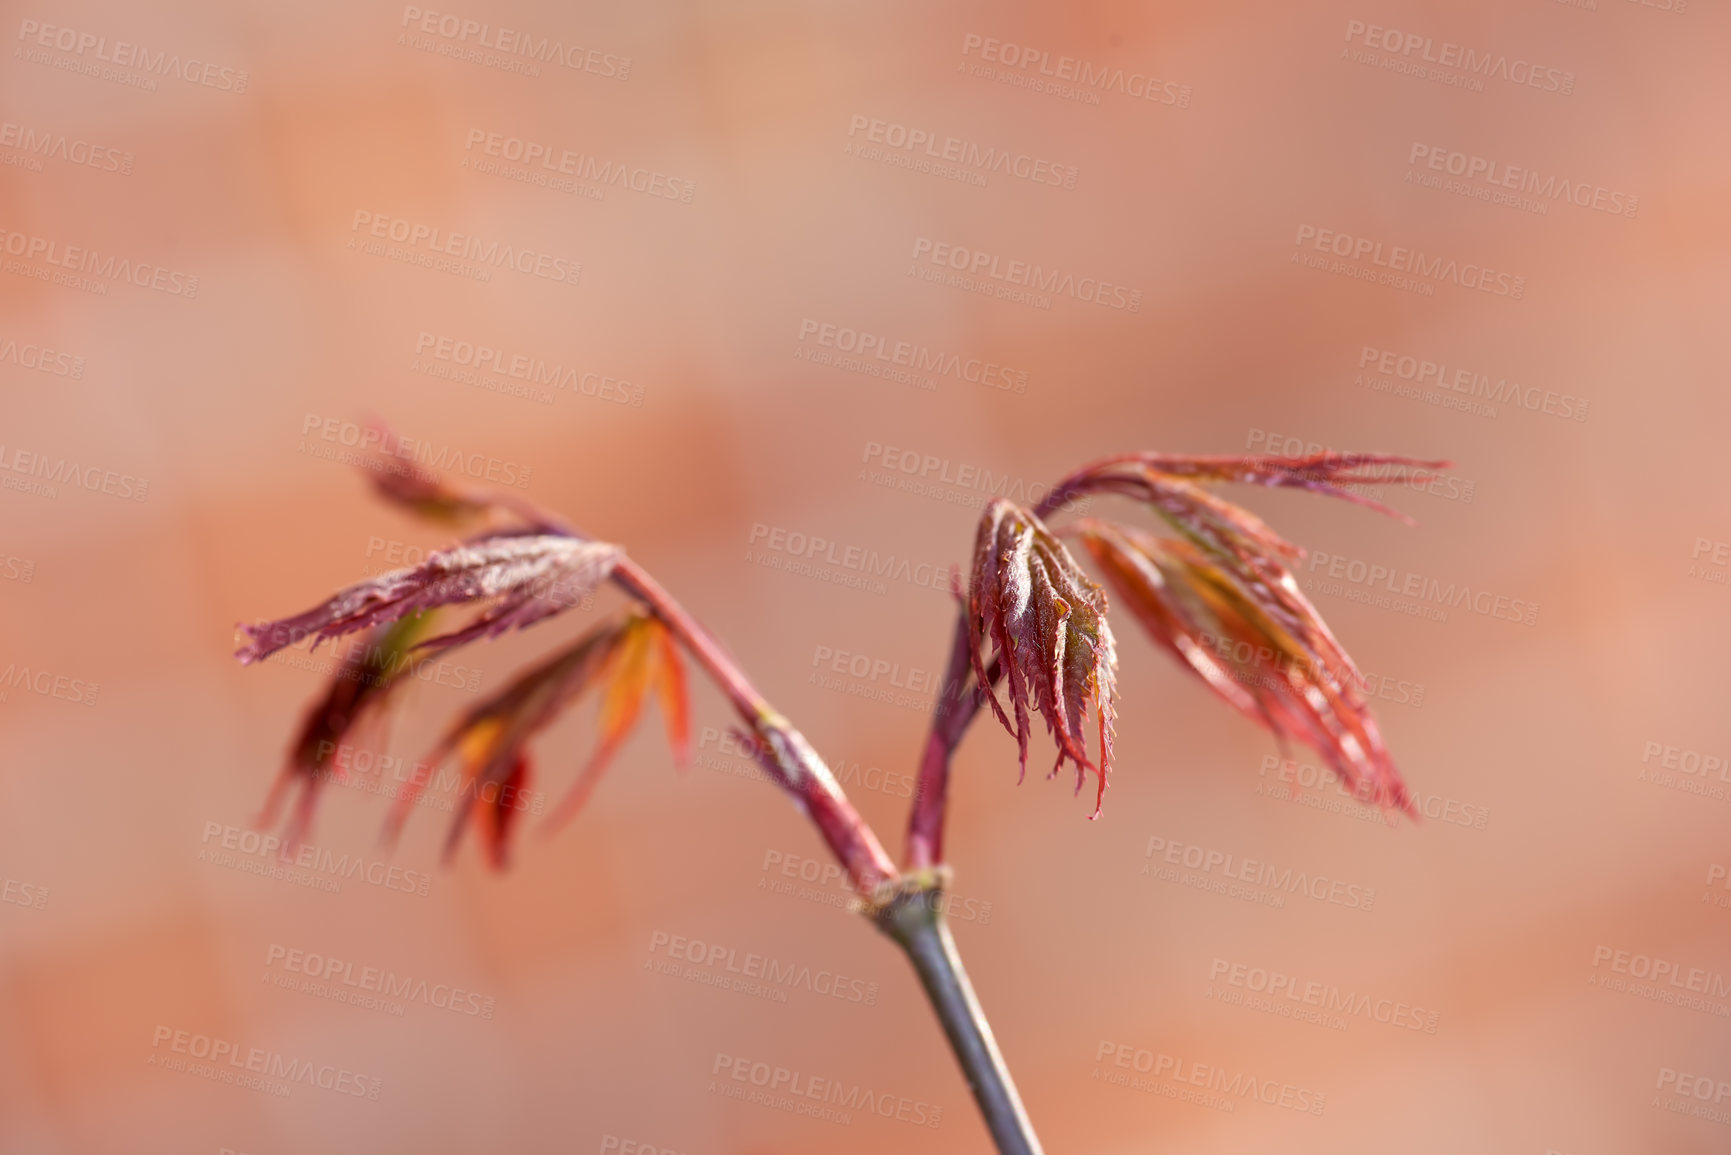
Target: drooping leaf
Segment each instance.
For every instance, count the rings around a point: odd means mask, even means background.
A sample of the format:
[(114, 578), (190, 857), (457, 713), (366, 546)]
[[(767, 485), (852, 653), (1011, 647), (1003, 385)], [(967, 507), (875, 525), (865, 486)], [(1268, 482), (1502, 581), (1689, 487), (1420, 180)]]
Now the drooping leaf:
[(277, 621), (238, 627), (247, 640), (235, 653), (244, 665), (310, 637), (315, 649), (320, 642), (438, 606), (492, 603), (460, 630), (420, 643), (428, 647), (448, 647), (522, 628), (582, 603), (608, 575), (622, 552), (618, 546), (554, 534), (494, 534), (431, 555), (419, 566), (392, 571), (351, 586), (310, 610)]
[(1294, 739), (1312, 748), (1365, 801), (1412, 811), (1413, 805), (1359, 690), (1363, 679), (1279, 560), (1262, 558), (1252, 575), (1233, 563), (1236, 557), (1207, 551), (1188, 540), (1157, 538), (1125, 526), (1089, 519), (1078, 524), (1079, 535), (1116, 594), (1156, 641), (1230, 704), (1283, 739)]
[(567, 525), (515, 493), (472, 484), (440, 473), (416, 461), (407, 441), (397, 436), (387, 425), (375, 418), (369, 421), (363, 443), (366, 449), (357, 465), (379, 497), (410, 514), (450, 528), (468, 527), (491, 514), (514, 518), (523, 529), (539, 533), (570, 533)]
[(1205, 489), (1199, 481), (1233, 481), (1301, 488), (1339, 497), (1401, 516), (1340, 486), (1366, 480), (1355, 471), (1374, 464), (1400, 476), (1424, 476), (1413, 471), (1445, 467), (1447, 462), (1427, 462), (1383, 454), (1329, 454), (1304, 458), (1186, 457), (1142, 453), (1101, 463), (1069, 480), (1075, 492), (1108, 492), (1141, 500), (1232, 579), (1287, 635), (1300, 640), (1333, 668), (1359, 677), (1348, 656), (1300, 590), (1284, 559), (1301, 557), (1302, 551), (1279, 536), (1255, 515)]
[[(509, 781), (527, 782), (530, 773), (526, 753), (527, 742), (590, 688), (621, 636), (624, 622), (618, 616), (597, 625), (570, 645), (522, 673), (490, 697), (470, 708), (455, 720), (422, 765), (422, 770), (399, 796), (387, 822), (386, 841), (394, 841), (432, 771), (455, 752), (461, 765), (462, 787), (446, 844), (447, 857), (454, 853), (475, 802), (497, 807)], [(507, 831), (507, 824), (482, 822), (483, 834)], [(490, 847), (496, 865), (503, 862), (506, 847), (503, 843)], [(509, 800), (514, 805), (527, 805), (527, 796), (520, 793)]]
[[(1089, 768), (1098, 776), (1097, 817), (1110, 766), (1116, 658), (1103, 590), (1085, 574), (1064, 546), (1032, 512), (1000, 497), (988, 505), (979, 523), (969, 586), (970, 659), (997, 719), (1017, 738), (1021, 766), (1025, 774), (1031, 708), (1042, 716), (1058, 747), (1054, 775), (1068, 758), (1076, 767), (1078, 792)], [(1006, 690), (1015, 718), (1013, 725), (987, 676), (985, 647), (989, 641), (1006, 676)], [(1096, 710), (1100, 747), (1098, 763), (1089, 757), (1083, 727), (1089, 705)]]
[(690, 760), (690, 706), (683, 662), (679, 655), (677, 644), (670, 632), (663, 628), (657, 634), (657, 655), (652, 676), (670, 747), (677, 767), (684, 769)]
[(1301, 457), (1140, 454), (1130, 460), (1150, 471), (1170, 477), (1182, 477), (1204, 482), (1230, 482), (1280, 488), (1297, 488), (1354, 502), (1410, 524), (1408, 516), (1347, 487), (1392, 484), (1400, 485), (1429, 480), (1435, 471), (1448, 467), (1448, 461), (1427, 461), (1379, 453), (1341, 453), (1330, 451)]
[(521, 801), (528, 797), (530, 776), (528, 755), (520, 754), (514, 760), (494, 793), (490, 797), (476, 800), (474, 804), (476, 818), (491, 867), (502, 870), (508, 865), (511, 839), (522, 814)]
[(606, 687), (597, 714), (598, 744), (578, 778), (548, 818), (549, 830), (563, 825), (578, 813), (640, 715), (643, 702), (651, 686), (655, 689), (675, 762), (682, 766), (688, 758), (689, 722), (682, 661), (670, 634), (658, 619), (646, 613), (632, 616), (599, 677)]
[[(531, 765), (527, 748), (530, 740), (593, 689), (604, 687), (598, 715), (598, 745), (570, 791), (548, 820), (551, 824), (569, 819), (587, 798), (640, 711), (642, 698), (663, 663), (679, 661), (676, 650), (663, 644), (666, 628), (646, 610), (634, 607), (602, 623), (457, 718), (423, 764), (423, 770), (397, 800), (387, 824), (387, 838), (394, 841), (432, 770), (454, 753), (463, 773), (459, 800), (446, 843), (446, 857), (455, 853), (470, 815), (474, 815), (494, 866), (507, 862), (510, 838), (530, 800)], [(687, 724), (683, 715), (669, 715), (669, 735), (682, 734)]]
[(403, 452), (404, 441), (383, 422), (375, 418), (367, 422), (365, 443), (368, 449), (357, 466), (380, 497), (422, 518), (448, 526), (459, 526), (473, 521), (496, 506), (496, 499), (490, 494), (459, 483), (415, 462), (410, 454)]
[(412, 647), (430, 628), (433, 612), (408, 616), (387, 625), (376, 626), (354, 646), (335, 671), (324, 694), (308, 710), (286, 762), (270, 792), (256, 823), (262, 827), (274, 826), (286, 794), (298, 785), (298, 796), (282, 841), (284, 854), (294, 852), (309, 836), (320, 790), (327, 779), (343, 777), (340, 755), (345, 743), (352, 744), (364, 725), (382, 714), (404, 675), (413, 671)]

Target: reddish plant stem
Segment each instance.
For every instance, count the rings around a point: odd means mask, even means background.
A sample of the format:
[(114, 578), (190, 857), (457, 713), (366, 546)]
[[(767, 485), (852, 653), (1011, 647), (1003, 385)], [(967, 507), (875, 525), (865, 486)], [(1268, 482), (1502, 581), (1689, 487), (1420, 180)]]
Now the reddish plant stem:
[[(803, 736), (763, 697), (708, 630), (685, 610), (648, 572), (622, 553), (609, 579), (649, 607), (705, 670), (758, 740), (754, 751), (772, 778), (795, 796), (845, 870), (863, 901), (863, 911), (907, 953), (949, 1040), (1000, 1155), (1040, 1155), (1041, 1148), (943, 918), (939, 901), (947, 871), (926, 870), (900, 875), (875, 834), (854, 809), (831, 772)], [(941, 743), (935, 750), (930, 743), (910, 821), (933, 823), (923, 835), (932, 858), (941, 856), (942, 824), (949, 755), (980, 704), (979, 690), (966, 688), (971, 674), (966, 615), (962, 615), (939, 710)], [(591, 540), (574, 525), (512, 495), (497, 495), (493, 504), (517, 515), (537, 530)], [(988, 683), (997, 681), (999, 665), (988, 668)]]
[[(1000, 1155), (1041, 1155), (1039, 1142), (940, 910), (941, 884), (930, 871), (898, 877), (893, 863), (872, 831), (852, 807), (824, 763), (799, 732), (767, 703), (704, 627), (685, 611), (648, 573), (624, 557), (614, 568), (612, 580), (652, 609), (711, 676), (762, 741), (760, 760), (771, 774), (800, 801), (865, 901), (865, 911), (906, 952), (941, 1024)], [(963, 692), (970, 663), (965, 615), (961, 620), (944, 699), (969, 706), (951, 712), (964, 727), (978, 707), (977, 695)], [(950, 751), (961, 735), (958, 728), (936, 763), (933, 855), (941, 852), (942, 795)], [(914, 821), (929, 810), (917, 795), (913, 809)], [(922, 790), (928, 785), (922, 768)]]
[[(967, 609), (965, 603), (958, 614), (951, 653), (935, 708), (932, 726), (922, 756), (914, 798), (910, 811), (905, 867), (912, 871), (943, 862), (943, 833), (951, 755), (981, 702), (979, 688), (972, 683), (971, 647)], [(987, 675), (995, 682), (999, 668), (995, 660)]]
[(759, 715), (772, 711), (767, 701), (756, 689), (708, 631), (677, 602), (651, 575), (628, 556), (621, 555), (612, 572), (612, 579), (628, 593), (648, 605), (682, 642), (748, 724), (754, 725)]
[(610, 576), (619, 586), (649, 606), (713, 680), (761, 743), (777, 779), (798, 800), (846, 871), (858, 894), (869, 901), (898, 876), (894, 861), (853, 806), (831, 771), (805, 738), (762, 696), (713, 636), (643, 569), (628, 557), (622, 556)]
[[(898, 876), (894, 861), (854, 807), (831, 771), (803, 735), (768, 702), (710, 632), (644, 569), (622, 553), (609, 579), (650, 608), (684, 646), (729, 701), (759, 744), (767, 768), (813, 821), (828, 846), (846, 870), (856, 891), (870, 906)], [(569, 521), (515, 495), (474, 488), (474, 498), (510, 512), (537, 530), (588, 540), (594, 539)]]
[[(904, 860), (909, 871), (943, 863), (943, 838), (947, 809), (947, 793), (954, 751), (1001, 675), (1001, 663), (995, 658), (986, 671), (986, 683), (983, 687), (973, 679), (968, 601), (961, 596), (948, 665), (923, 753), (910, 816)], [(1082, 493), (1087, 474), (1104, 463), (1097, 462), (1071, 473), (1054, 486), (1033, 511), (1042, 520)]]

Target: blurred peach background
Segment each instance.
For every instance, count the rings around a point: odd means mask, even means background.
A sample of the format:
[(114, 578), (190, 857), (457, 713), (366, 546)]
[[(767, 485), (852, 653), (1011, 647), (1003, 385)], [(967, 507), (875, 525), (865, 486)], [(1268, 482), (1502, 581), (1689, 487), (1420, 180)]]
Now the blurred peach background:
[[(529, 831), (512, 872), (437, 864), (445, 812), (428, 805), (390, 861), (427, 890), (369, 883), (385, 801), (364, 787), (326, 792), (316, 844), (370, 865), (333, 889), (267, 877), (241, 843), (329, 655), (236, 665), (233, 623), (286, 614), (446, 539), (381, 506), (332, 454), (366, 417), (525, 482), (521, 492), (627, 548), (702, 617), (839, 771), (860, 808), (897, 852), (929, 695), (888, 685), (941, 670), (953, 609), (942, 589), (763, 549), (780, 532), (908, 560), (925, 576), (965, 557), (986, 471), (1027, 488), (1107, 452), (1376, 449), (1455, 461), (1454, 489), (1383, 492), (1417, 527), (1297, 494), (1233, 493), (1313, 553), (1302, 580), (1377, 685), (1383, 731), (1431, 818), (1388, 828), (1279, 751), (1122, 622), (1120, 758), (1101, 822), (1059, 782), (1015, 782), (1013, 740), (983, 721), (961, 749), (950, 833), (960, 945), (1048, 1151), (1606, 1155), (1724, 1151), (1731, 1140), (1731, 778), (1722, 657), (1731, 641), (1725, 384), (1731, 26), (1721, 5), (1618, 0), (1270, 5), (740, 4), (102, 4), (8, 5), (3, 101), (0, 659), (0, 1152), (986, 1152), (987, 1136), (907, 966), (819, 874), (824, 849), (791, 807), (722, 745), (725, 704), (699, 688), (697, 764), (675, 773), (655, 723), (643, 727), (579, 821), (554, 840)], [(580, 614), (453, 656), (453, 684), (416, 685), (390, 736), (394, 757), (419, 758), (447, 718), (585, 624)], [(833, 1121), (730, 1095), (732, 1063), (760, 1063), (942, 1110), (935, 1128), (864, 1110)], [(495, 266), (486, 280), (378, 253), (371, 222), (398, 220), (581, 265), (575, 284)], [(1172, 861), (1232, 854), (1375, 894), (1356, 905), (1287, 892), (1275, 906), (1168, 879)], [(179, 1070), (176, 1037), (348, 1072), (342, 1089), (297, 1083), (286, 1096)], [(945, 281), (956, 248), (1119, 286), (1105, 305), (1062, 293), (1026, 302)], [(1004, 389), (938, 371), (900, 382), (836, 360), (843, 330), (999, 365)], [(354, 1004), (302, 987), (310, 956), (465, 993)], [(640, 186), (510, 179), (510, 139), (646, 173)], [(1444, 257), (1456, 271), (1402, 286), (1345, 276), (1326, 262), (1400, 247)], [(573, 370), (567, 388), (513, 396), (510, 376), (455, 363), (474, 344)], [(591, 711), (579, 710), (539, 741), (540, 786), (557, 791), (587, 756)], [(1193, 1102), (1195, 1066), (1302, 1092), (1319, 1114), (1248, 1099)], [(1519, 385), (1527, 405), (1410, 386), (1404, 357)], [(1474, 156), (1591, 193), (1500, 204)], [(1379, 603), (1370, 570), (1474, 590), (1466, 605)], [(165, 273), (54, 280), (69, 245)], [(735, 991), (727, 963), (753, 954), (816, 978)], [(1255, 995), (1271, 975), (1345, 997), (1343, 1013)], [(903, 164), (913, 130), (961, 142), (953, 169)], [(1448, 42), (1504, 64), (1488, 79), (1434, 64)], [(502, 27), (564, 45), (567, 59), (526, 66)], [(1028, 176), (966, 164), (967, 145), (1029, 158)], [(1538, 607), (1529, 626), (1472, 605)], [(1479, 292), (1464, 266), (1506, 274)], [(69, 461), (84, 484), (42, 480)]]

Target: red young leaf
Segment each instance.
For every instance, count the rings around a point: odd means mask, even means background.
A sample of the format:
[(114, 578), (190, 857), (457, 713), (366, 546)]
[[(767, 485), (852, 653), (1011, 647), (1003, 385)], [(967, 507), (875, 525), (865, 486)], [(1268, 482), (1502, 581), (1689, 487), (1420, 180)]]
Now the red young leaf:
[(644, 698), (652, 684), (657, 692), (670, 745), (677, 763), (682, 765), (688, 756), (688, 707), (684, 692), (683, 664), (668, 632), (658, 620), (647, 614), (634, 614), (625, 624), (623, 633), (596, 680), (607, 686), (597, 714), (598, 744), (578, 778), (548, 819), (548, 829), (555, 829), (569, 821), (580, 810), (639, 716)]
[(488, 514), (497, 513), (513, 516), (534, 532), (565, 532), (568, 527), (513, 493), (476, 486), (443, 475), (417, 463), (409, 441), (396, 435), (383, 421), (369, 420), (361, 441), (364, 457), (357, 463), (378, 496), (423, 519), (453, 527), (471, 524)]
[(1410, 523), (1409, 517), (1346, 487), (1358, 485), (1407, 484), (1431, 480), (1431, 471), (1449, 467), (1448, 461), (1424, 461), (1393, 455), (1369, 453), (1344, 454), (1331, 451), (1302, 457), (1139, 454), (1130, 460), (1156, 473), (1207, 482), (1227, 482), (1302, 489), (1353, 502)]
[(668, 630), (660, 629), (657, 636), (657, 655), (652, 676), (659, 706), (676, 766), (683, 769), (690, 760), (690, 707), (684, 668), (675, 639)]
[[(1001, 497), (988, 505), (979, 524), (969, 590), (970, 656), (978, 680), (1000, 722), (1017, 738), (1022, 768), (1025, 774), (1030, 706), (1042, 715), (1059, 748), (1054, 775), (1068, 757), (1076, 767), (1078, 792), (1089, 768), (1099, 777), (1095, 817), (1106, 788), (1110, 762), (1116, 661), (1103, 590), (1086, 576), (1065, 547), (1033, 513)], [(986, 673), (985, 644), (989, 640), (1006, 675), (1008, 697), (1016, 718), (1013, 726)], [(1089, 704), (1096, 709), (1101, 749), (1098, 765), (1089, 758), (1082, 724)]]
[(389, 625), (377, 626), (355, 645), (336, 671), (324, 695), (309, 708), (286, 763), (273, 786), (256, 823), (262, 827), (274, 826), (286, 793), (298, 784), (299, 794), (282, 841), (283, 854), (290, 854), (309, 837), (319, 792), (327, 778), (344, 776), (336, 757), (345, 742), (353, 738), (366, 722), (381, 715), (403, 676), (413, 670), (412, 646), (431, 624), (432, 613), (409, 616)]
[(437, 472), (417, 464), (405, 449), (404, 441), (380, 420), (368, 421), (362, 444), (368, 450), (359, 465), (378, 495), (426, 519), (452, 526), (471, 521), (495, 506), (496, 500), (488, 494), (443, 477)]
[(1090, 519), (1078, 524), (1082, 540), (1119, 598), (1135, 614), (1153, 638), (1225, 700), (1282, 739), (1293, 738), (1311, 747), (1365, 801), (1412, 811), (1412, 803), (1359, 689), (1363, 679), (1282, 564), (1272, 557), (1260, 557), (1253, 569), (1242, 565), (1236, 554), (1210, 554), (1187, 540), (1159, 539), (1129, 528)]
[(1379, 454), (1328, 454), (1305, 458), (1241, 458), (1173, 457), (1145, 453), (1098, 464), (1067, 480), (1065, 488), (1072, 493), (1108, 492), (1143, 500), (1205, 556), (1208, 564), (1219, 569), (1278, 627), (1329, 668), (1355, 684), (1363, 679), (1313, 606), (1306, 599), (1282, 559), (1299, 557), (1303, 552), (1280, 537), (1255, 516), (1192, 482), (1226, 480), (1303, 488), (1384, 508), (1339, 488), (1366, 479), (1355, 471), (1368, 465), (1387, 466), (1396, 473), (1447, 465)]
[(495, 869), (503, 869), (508, 865), (510, 842), (521, 812), (523, 800), (527, 798), (530, 778), (529, 761), (527, 753), (518, 753), (496, 788), (487, 798), (476, 798), (471, 803), (487, 854), (489, 864)]
[(614, 545), (554, 534), (496, 534), (432, 554), (419, 566), (393, 571), (349, 587), (313, 609), (274, 622), (238, 627), (248, 640), (235, 654), (245, 665), (312, 636), (313, 644), (434, 607), (482, 602), (493, 603), (462, 629), (420, 644), (433, 647), (448, 647), (530, 625), (583, 602), (608, 575), (622, 551)]
[[(455, 751), (462, 766), (461, 798), (446, 843), (447, 857), (455, 852), (470, 814), (473, 810), (494, 866), (505, 866), (516, 817), (529, 804), (525, 793), (531, 770), (526, 746), (532, 738), (595, 687), (606, 687), (599, 715), (599, 745), (549, 822), (565, 821), (581, 806), (626, 735), (659, 665), (679, 661), (676, 650), (660, 645), (667, 632), (659, 621), (636, 606), (587, 632), (573, 644), (525, 672), (494, 695), (469, 710), (452, 725), (407, 790), (399, 796), (387, 825), (387, 839), (394, 840), (433, 769)], [(687, 723), (682, 714), (668, 723), (676, 744)]]

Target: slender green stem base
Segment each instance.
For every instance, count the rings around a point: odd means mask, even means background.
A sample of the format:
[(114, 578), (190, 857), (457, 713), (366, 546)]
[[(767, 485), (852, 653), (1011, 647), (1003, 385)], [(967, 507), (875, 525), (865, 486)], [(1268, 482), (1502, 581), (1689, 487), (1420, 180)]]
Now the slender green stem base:
[(943, 868), (904, 876), (897, 893), (872, 912), (877, 925), (904, 949), (915, 969), (948, 1038), (1000, 1155), (1043, 1155), (1043, 1151), (962, 962), (941, 910)]

